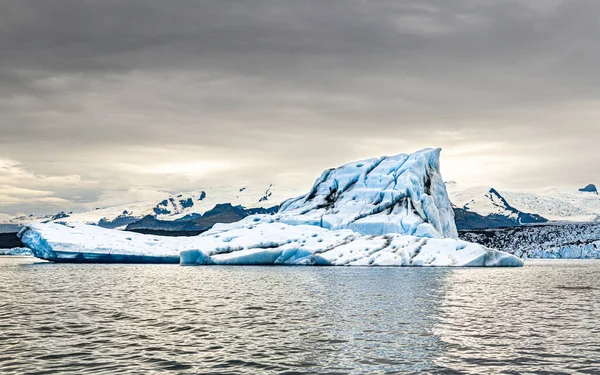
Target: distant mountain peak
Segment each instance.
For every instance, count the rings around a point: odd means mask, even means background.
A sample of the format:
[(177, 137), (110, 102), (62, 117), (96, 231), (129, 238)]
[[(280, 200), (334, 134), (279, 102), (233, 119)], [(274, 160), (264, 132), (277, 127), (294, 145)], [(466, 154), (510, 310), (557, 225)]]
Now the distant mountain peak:
[(593, 184), (589, 184), (585, 187), (578, 190), (581, 192), (586, 192), (593, 193), (597, 195), (599, 194), (597, 189), (595, 185)]

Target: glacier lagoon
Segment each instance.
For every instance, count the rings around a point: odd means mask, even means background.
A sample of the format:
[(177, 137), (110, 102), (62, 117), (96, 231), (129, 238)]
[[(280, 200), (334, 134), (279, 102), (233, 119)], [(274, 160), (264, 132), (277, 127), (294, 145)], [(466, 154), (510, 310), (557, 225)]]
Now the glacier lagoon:
[(600, 260), (528, 260), (523, 268), (263, 267), (244, 266), (180, 267), (176, 265), (88, 264), (56, 264), (23, 257), (1, 257), (0, 262), (0, 373), (6, 374), (76, 373), (167, 374), (275, 374), (308, 373), (369, 374), (426, 372), (435, 374), (528, 373), (542, 370), (552, 373), (593, 373), (600, 365), (600, 286)]

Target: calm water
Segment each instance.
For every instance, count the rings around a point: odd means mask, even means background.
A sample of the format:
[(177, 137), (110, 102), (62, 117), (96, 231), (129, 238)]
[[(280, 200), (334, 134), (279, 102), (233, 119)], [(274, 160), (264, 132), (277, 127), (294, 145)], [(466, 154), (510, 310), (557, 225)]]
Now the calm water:
[(204, 374), (332, 373), (341, 374), (415, 373), (421, 371), (431, 373), (600, 373), (600, 261), (536, 261), (520, 269), (326, 268), (258, 267), (184, 267), (165, 265), (86, 265), (41, 263), (31, 258), (5, 258), (0, 258), (0, 373), (5, 374), (124, 374)]

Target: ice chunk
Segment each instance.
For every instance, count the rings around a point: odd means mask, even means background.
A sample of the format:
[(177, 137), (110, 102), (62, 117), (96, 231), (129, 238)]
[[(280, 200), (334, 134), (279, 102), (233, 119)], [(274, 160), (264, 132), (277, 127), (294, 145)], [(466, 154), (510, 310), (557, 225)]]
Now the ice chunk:
[(50, 223), (46, 224), (38, 223), (25, 225), (19, 233), (21, 240), (31, 251), (35, 257), (56, 262), (84, 262), (107, 263), (179, 263), (179, 254), (180, 246), (186, 242), (184, 237), (173, 238), (144, 235), (130, 232), (126, 232), (89, 225), (81, 224), (73, 224), (69, 226)]

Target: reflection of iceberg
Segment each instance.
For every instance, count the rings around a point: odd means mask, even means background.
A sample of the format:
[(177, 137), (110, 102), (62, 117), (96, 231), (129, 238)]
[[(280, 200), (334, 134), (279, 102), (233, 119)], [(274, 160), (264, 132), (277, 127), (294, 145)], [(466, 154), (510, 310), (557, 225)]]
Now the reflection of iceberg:
[(234, 224), (222, 224), (199, 236), (183, 238), (169, 238), (144, 236), (81, 225), (71, 227), (42, 224), (30, 224), (19, 234), (23, 242), (32, 249), (35, 256), (56, 261), (134, 261), (177, 262), (181, 252), (181, 264), (292, 264), (297, 265), (484, 266), (519, 266), (523, 263), (516, 257), (477, 245), (458, 240), (453, 213), (439, 169), (439, 149), (427, 149), (411, 155), (400, 155), (351, 163), (338, 168), (325, 171), (307, 195), (287, 201), (276, 216), (254, 215)]

